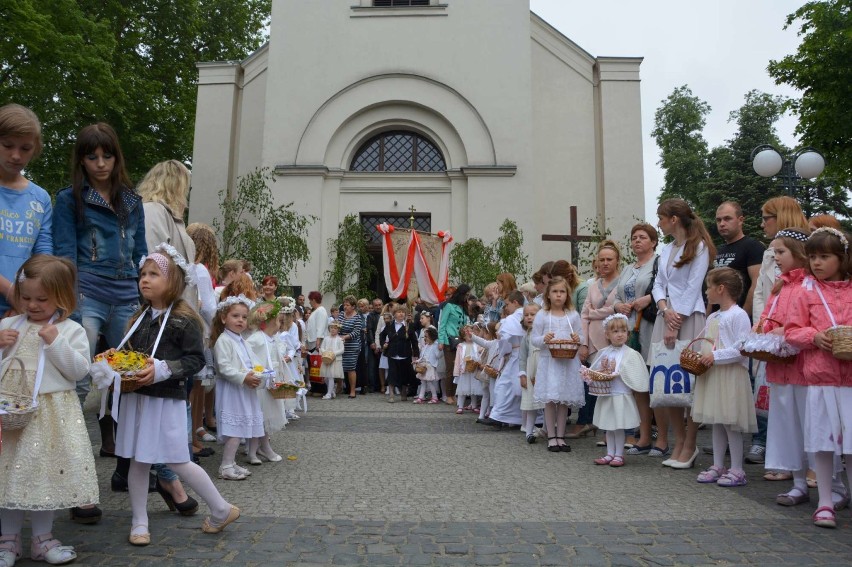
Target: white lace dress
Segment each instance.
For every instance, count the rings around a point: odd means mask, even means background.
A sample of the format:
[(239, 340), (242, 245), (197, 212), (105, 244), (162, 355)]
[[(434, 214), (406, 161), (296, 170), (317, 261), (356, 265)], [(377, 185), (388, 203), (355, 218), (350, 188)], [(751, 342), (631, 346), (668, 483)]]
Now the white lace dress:
[(583, 383), (579, 373), (580, 363), (578, 357), (571, 359), (551, 357), (550, 352), (544, 342), (544, 336), (550, 332), (554, 333), (554, 339), (570, 339), (572, 332), (581, 335), (581, 321), (579, 315), (573, 310), (567, 312), (562, 316), (552, 316), (550, 311), (540, 310), (536, 315), (533, 325), (531, 340), (531, 346), (540, 348), (534, 390), (534, 400), (540, 403), (556, 403), (578, 408), (585, 404), (585, 397)]
[[(70, 389), (38, 396), (39, 409), (28, 425), (22, 429), (2, 432), (2, 451), (0, 455), (0, 508), (39, 511), (62, 509), (98, 503), (99, 492), (91, 445), (76, 392)], [(23, 361), (25, 369), (23, 376), (16, 363), (7, 369), (0, 381), (0, 391), (31, 393), (34, 385), (41, 339), (37, 334), (40, 327), (26, 323), (19, 331), (22, 337), (15, 355)], [(44, 371), (58, 373), (56, 368), (46, 359)]]

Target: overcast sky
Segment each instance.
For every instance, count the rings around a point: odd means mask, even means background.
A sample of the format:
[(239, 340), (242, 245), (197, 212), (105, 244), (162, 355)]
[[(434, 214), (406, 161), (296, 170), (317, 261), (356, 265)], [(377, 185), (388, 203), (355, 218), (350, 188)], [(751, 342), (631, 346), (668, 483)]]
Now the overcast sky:
[[(640, 56), (645, 58), (640, 67), (646, 219), (655, 219), (656, 200), (664, 180), (663, 170), (657, 165), (659, 150), (650, 135), (655, 111), (675, 87), (685, 84), (712, 107), (704, 134), (711, 148), (722, 144), (735, 133), (735, 124), (728, 122), (729, 113), (742, 105), (745, 93), (752, 89), (794, 97), (797, 92), (785, 86), (776, 86), (766, 71), (768, 62), (795, 52), (799, 43), (797, 23), (786, 31), (782, 30), (787, 15), (803, 5), (803, 1), (779, 0), (713, 0), (708, 2), (676, 0), (530, 0), (533, 11), (593, 56)], [(796, 147), (795, 117), (785, 116), (778, 124), (778, 133), (782, 142), (791, 147)]]

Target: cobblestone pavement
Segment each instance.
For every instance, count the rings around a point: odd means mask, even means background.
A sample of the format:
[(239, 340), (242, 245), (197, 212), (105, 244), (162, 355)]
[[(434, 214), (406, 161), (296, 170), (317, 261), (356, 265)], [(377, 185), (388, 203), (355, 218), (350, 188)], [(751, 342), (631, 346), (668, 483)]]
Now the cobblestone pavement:
[[(644, 456), (631, 457), (624, 468), (596, 467), (591, 460), (602, 453), (592, 437), (572, 442), (573, 453), (547, 453), (543, 442), (529, 446), (518, 431), (498, 431), (475, 424), (473, 414), (458, 416), (446, 405), (387, 404), (380, 394), (355, 399), (309, 400), (309, 412), (272, 439), (279, 453), (297, 458), (251, 468), (255, 475), (243, 482), (216, 481), (225, 498), (242, 508), (242, 517), (220, 535), (204, 535), (199, 528), (206, 509), (203, 503), (197, 517), (171, 515), (156, 493), (149, 498), (152, 546), (137, 549), (126, 542), (130, 521), (128, 494), (108, 491), (113, 460), (97, 458), (104, 521), (94, 526), (78, 526), (61, 517), (56, 521), (55, 534), (78, 549), (80, 565), (168, 566), (273, 565), (850, 565), (852, 550), (850, 510), (840, 512), (838, 530), (815, 529), (809, 519), (815, 505), (781, 508), (772, 498), (788, 484), (762, 481), (763, 467), (748, 465), (749, 486), (732, 490), (695, 483), (698, 467), (710, 466), (713, 457), (701, 455), (694, 470), (677, 471), (659, 466), (660, 460)], [(218, 454), (201, 462), (215, 480), (220, 448), (212, 444)], [(87, 419), (96, 440), (94, 415)], [(700, 442), (710, 443), (708, 432), (702, 432)]]

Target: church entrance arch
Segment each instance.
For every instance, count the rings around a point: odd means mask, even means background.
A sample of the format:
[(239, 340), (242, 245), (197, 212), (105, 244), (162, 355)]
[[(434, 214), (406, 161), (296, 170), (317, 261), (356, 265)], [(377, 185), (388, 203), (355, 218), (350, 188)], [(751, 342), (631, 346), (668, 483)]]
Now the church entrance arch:
[(371, 263), (374, 268), (374, 274), (369, 283), (369, 288), (386, 303), (390, 299), (385, 285), (382, 261), (382, 237), (376, 226), (382, 223), (386, 223), (398, 228), (410, 228), (413, 216), (413, 229), (424, 232), (431, 232), (431, 213), (425, 212), (416, 212), (405, 215), (397, 213), (375, 212), (361, 212), (360, 217), (361, 224), (364, 228), (367, 235), (367, 249), (371, 259)]

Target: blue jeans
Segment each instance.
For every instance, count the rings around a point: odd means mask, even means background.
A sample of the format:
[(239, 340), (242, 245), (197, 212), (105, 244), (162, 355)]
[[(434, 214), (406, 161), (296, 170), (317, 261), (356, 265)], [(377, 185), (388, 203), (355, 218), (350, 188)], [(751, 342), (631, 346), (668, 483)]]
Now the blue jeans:
[[(81, 294), (78, 310), (71, 318), (81, 323), (86, 333), (90, 349), (90, 356), (95, 357), (99, 334), (103, 335), (109, 347), (114, 348), (118, 346), (127, 331), (127, 323), (139, 306), (138, 302), (121, 305), (110, 305), (85, 296)], [(76, 391), (82, 407), (91, 387), (91, 377), (87, 376), (76, 383)]]

